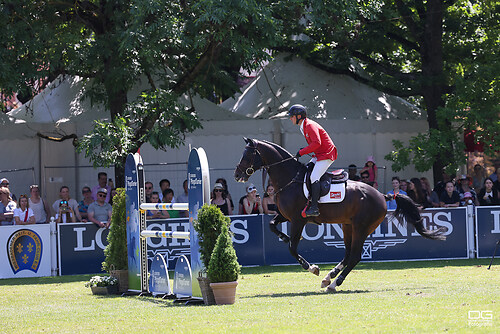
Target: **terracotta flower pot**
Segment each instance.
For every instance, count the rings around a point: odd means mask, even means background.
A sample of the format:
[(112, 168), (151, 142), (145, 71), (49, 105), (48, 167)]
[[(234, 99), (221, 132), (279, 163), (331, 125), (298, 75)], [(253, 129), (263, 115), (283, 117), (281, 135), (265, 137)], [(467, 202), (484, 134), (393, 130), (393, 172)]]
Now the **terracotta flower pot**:
[(210, 287), (212, 288), (215, 298), (217, 305), (232, 304), (236, 303), (235, 302), (236, 288), (238, 284), (237, 280), (232, 282), (210, 283)]

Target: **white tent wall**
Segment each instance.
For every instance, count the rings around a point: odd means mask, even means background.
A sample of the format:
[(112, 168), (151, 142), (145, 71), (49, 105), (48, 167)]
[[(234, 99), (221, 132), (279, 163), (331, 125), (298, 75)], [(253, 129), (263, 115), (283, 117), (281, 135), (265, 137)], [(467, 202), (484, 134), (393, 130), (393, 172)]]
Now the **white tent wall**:
[(9, 181), (9, 190), (19, 198), (19, 195), (24, 194), (29, 195), (29, 186), (35, 183), (39, 182), (39, 150), (38, 146), (39, 142), (37, 138), (29, 138), (25, 139), (2, 139), (1, 142), (2, 151), (1, 155), (0, 172), (0, 178), (7, 178)]

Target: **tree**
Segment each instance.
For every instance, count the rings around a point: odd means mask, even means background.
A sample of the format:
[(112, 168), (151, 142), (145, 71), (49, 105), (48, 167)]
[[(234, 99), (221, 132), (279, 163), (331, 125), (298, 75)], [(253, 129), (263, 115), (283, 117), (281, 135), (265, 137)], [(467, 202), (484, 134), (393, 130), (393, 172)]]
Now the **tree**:
[[(184, 134), (200, 127), (195, 110), (181, 105), (177, 102), (183, 94), (198, 94), (204, 97), (233, 94), (237, 89), (234, 79), (234, 70), (243, 67), (253, 69), (268, 56), (264, 49), (273, 45), (280, 28), (278, 20), (273, 18), (272, 13), (279, 10), (274, 3), (263, 0), (242, 1), (184, 0), (173, 1), (155, 0), (52, 0), (45, 1), (27, 0), (5, 0), (0, 5), (0, 29), (4, 32), (0, 54), (0, 89), (4, 94), (14, 92), (25, 101), (41, 90), (49, 82), (60, 75), (80, 76), (86, 80), (86, 97), (94, 103), (103, 103), (112, 116), (109, 121), (97, 120), (92, 132), (77, 140), (77, 150), (85, 152), (96, 167), (115, 164), (116, 184), (123, 187), (123, 164), (128, 153), (135, 153), (146, 141), (158, 149), (177, 147), (182, 143)], [(130, 101), (128, 94), (136, 86), (145, 87), (136, 99)]]
[(302, 55), (312, 63), (330, 72), (348, 75), (379, 90), (408, 99), (426, 111), (430, 131), (412, 138), (408, 146), (395, 140), (395, 150), (385, 158), (394, 162), (393, 168), (396, 172), (413, 162), (418, 171), (425, 171), (433, 168), (434, 181), (442, 180), (442, 168), (455, 172), (457, 166), (465, 161), (463, 139), (464, 129), (474, 129), (478, 140), (484, 141), (489, 152), (498, 151), (500, 139), (500, 98), (499, 89), (500, 65), (498, 61), (500, 26), (500, 1), (434, 0), (403, 0), (327, 1), (311, 0), (303, 2), (306, 9), (300, 13), (303, 20), (294, 25), (294, 34), (306, 37), (286, 41), (284, 47)]

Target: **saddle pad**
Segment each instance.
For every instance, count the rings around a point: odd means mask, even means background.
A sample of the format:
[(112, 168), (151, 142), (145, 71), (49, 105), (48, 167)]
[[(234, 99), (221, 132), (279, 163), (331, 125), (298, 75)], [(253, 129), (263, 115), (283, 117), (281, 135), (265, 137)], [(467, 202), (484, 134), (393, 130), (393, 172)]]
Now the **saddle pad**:
[[(338, 203), (343, 201), (345, 197), (345, 188), (346, 184), (345, 182), (343, 183), (335, 184), (331, 184), (330, 189), (330, 191), (319, 199), (318, 203)], [(309, 198), (309, 192), (307, 188), (306, 183), (303, 183), (303, 191), (306, 198)]]

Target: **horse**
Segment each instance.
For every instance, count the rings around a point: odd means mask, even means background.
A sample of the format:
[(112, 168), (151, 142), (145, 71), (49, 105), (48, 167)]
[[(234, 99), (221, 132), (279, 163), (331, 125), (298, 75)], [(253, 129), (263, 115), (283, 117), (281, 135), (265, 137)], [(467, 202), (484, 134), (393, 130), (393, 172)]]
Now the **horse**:
[[(401, 194), (394, 195), (384, 195), (370, 185), (362, 182), (347, 180), (344, 201), (337, 203), (319, 203), (320, 216), (314, 217), (303, 217), (302, 212), (309, 200), (303, 195), (303, 185), (306, 167), (287, 151), (275, 143), (253, 139), (244, 138), (246, 145), (241, 159), (234, 172), (235, 181), (246, 182), (257, 170), (264, 169), (268, 173), (275, 190), (275, 199), (279, 212), (270, 222), (270, 228), (283, 242), (288, 243), (290, 253), (304, 269), (318, 276), (320, 272), (318, 265), (312, 265), (297, 253), (297, 249), (303, 229), (307, 223), (314, 223), (319, 225), (325, 223), (342, 225), (345, 253), (344, 258), (323, 279), (321, 285), (328, 292), (335, 292), (337, 287), (341, 285), (347, 276), (361, 259), (363, 245), (368, 236), (374, 232), (387, 215), (387, 200), (396, 199), (397, 207), (393, 215), (402, 225), (405, 221), (413, 225), (418, 233), (425, 238), (436, 240), (445, 240), (443, 228), (432, 230), (426, 229), (417, 206), (409, 197)], [(291, 225), (290, 236), (278, 230), (276, 226), (288, 220)]]

